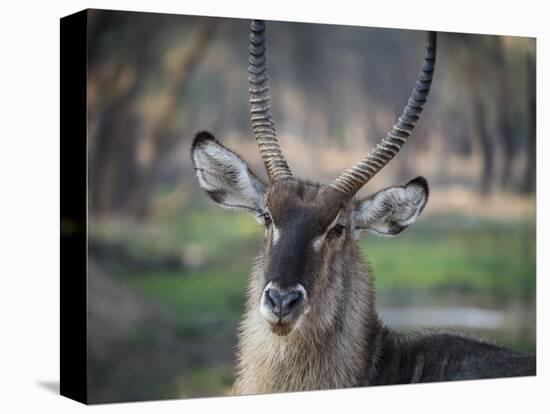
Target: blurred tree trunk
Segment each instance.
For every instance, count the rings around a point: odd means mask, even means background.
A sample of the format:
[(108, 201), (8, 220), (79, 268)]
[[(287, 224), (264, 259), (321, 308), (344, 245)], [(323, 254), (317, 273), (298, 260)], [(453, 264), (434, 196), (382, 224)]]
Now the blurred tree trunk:
[(482, 156), (482, 169), (480, 179), (480, 193), (485, 195), (490, 193), (492, 189), (492, 185), (494, 168), (494, 146), (488, 132), (486, 108), (481, 97), (474, 94), (472, 107), (473, 109), (473, 115), (474, 133), (479, 142)]
[(171, 70), (164, 94), (168, 97), (163, 114), (151, 125), (143, 129), (150, 135), (143, 138), (149, 141), (147, 146), (150, 153), (146, 161), (141, 163), (136, 173), (137, 182), (135, 189), (126, 206), (126, 210), (130, 215), (142, 216), (148, 213), (150, 195), (153, 188), (155, 174), (159, 164), (158, 160), (163, 158), (172, 148), (179, 135), (170, 128), (175, 122), (175, 118), (184, 111), (182, 98), (185, 94), (189, 81), (197, 66), (203, 58), (212, 40), (217, 25), (212, 19), (202, 24), (195, 34), (191, 46), (180, 58), (176, 65), (176, 70)]
[(502, 188), (509, 188), (511, 179), (512, 165), (515, 157), (516, 151), (513, 123), (511, 85), (513, 81), (511, 71), (506, 56), (505, 46), (503, 37), (497, 37), (495, 45), (495, 65), (500, 69), (499, 74), (499, 88), (497, 92), (499, 96), (500, 105), (498, 105), (497, 126), (502, 144), (503, 166), (500, 176), (500, 184)]
[[(95, 214), (102, 215), (119, 210), (122, 206), (133, 186), (132, 178), (135, 167), (133, 154), (135, 153), (135, 142), (132, 138), (136, 132), (135, 124), (132, 114), (132, 105), (137, 95), (139, 78), (131, 81), (130, 85), (110, 102), (105, 105), (101, 115), (96, 137), (95, 148), (91, 172), (92, 207)], [(140, 67), (143, 72), (144, 67), (138, 63), (131, 66)]]
[[(116, 203), (116, 196), (114, 188), (120, 187), (117, 182), (121, 178), (117, 174), (117, 160), (115, 155), (119, 152), (119, 139), (124, 139), (134, 132), (127, 130), (133, 125), (129, 116), (129, 108), (136, 95), (139, 72), (136, 74), (136, 68), (147, 63), (140, 53), (141, 61), (134, 53), (131, 59), (113, 61), (107, 74), (93, 76), (101, 71), (103, 62), (100, 56), (109, 48), (102, 45), (104, 37), (117, 32), (117, 28), (125, 25), (130, 18), (129, 13), (102, 13), (90, 9), (89, 14), (88, 39), (88, 58), (89, 88), (95, 89), (101, 97), (88, 104), (89, 115), (98, 119), (97, 131), (89, 136), (90, 148), (90, 156), (89, 183), (91, 195), (91, 212), (101, 214), (111, 209)], [(137, 47), (136, 41), (142, 36), (126, 34), (119, 37), (121, 42), (131, 48)], [(122, 193), (117, 196), (124, 198), (125, 194), (122, 187)], [(142, 46), (146, 48), (147, 43), (143, 41)], [(127, 148), (129, 152), (133, 148)]]
[[(169, 129), (173, 119), (181, 109), (179, 105), (189, 79), (197, 65), (203, 57), (212, 38), (215, 22), (207, 19), (196, 31), (191, 42), (191, 46), (183, 53), (175, 69), (169, 72), (164, 94), (168, 97), (164, 113), (151, 125), (143, 125), (143, 121), (136, 118), (134, 105), (147, 74), (156, 60), (151, 58), (151, 50), (155, 44), (155, 38), (147, 28), (129, 39), (128, 48), (141, 51), (128, 55), (134, 59), (118, 65), (118, 74), (113, 75), (115, 84), (118, 77), (125, 79), (123, 89), (110, 84), (104, 85), (104, 90), (114, 89), (118, 92), (104, 105), (97, 130), (91, 174), (92, 210), (94, 214), (103, 215), (123, 212), (135, 216), (141, 216), (147, 213), (149, 199), (154, 183), (155, 168), (170, 142), (174, 141), (175, 133)], [(143, 157), (144, 147), (146, 147), (147, 156)]]
[(503, 167), (501, 172), (500, 181), (502, 188), (509, 189), (511, 185), (511, 179), (512, 165), (516, 154), (514, 142), (514, 132), (511, 117), (506, 115), (505, 111), (502, 111), (499, 117), (499, 130), (502, 141), (503, 157)]
[(536, 187), (536, 59), (534, 53), (528, 52), (526, 61), (527, 67), (527, 100), (528, 104), (527, 115), (527, 149), (527, 162), (522, 184), (520, 190), (522, 193), (530, 193), (535, 191)]

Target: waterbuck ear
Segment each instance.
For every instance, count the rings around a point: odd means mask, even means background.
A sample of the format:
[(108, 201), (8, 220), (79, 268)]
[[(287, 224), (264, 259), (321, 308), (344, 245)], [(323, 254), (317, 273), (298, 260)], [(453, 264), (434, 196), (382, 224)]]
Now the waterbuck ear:
[(222, 145), (209, 133), (205, 131), (197, 134), (192, 144), (191, 155), (196, 174), (200, 185), (214, 201), (223, 207), (247, 211), (253, 214), (259, 222), (263, 222), (263, 216), (265, 212), (265, 200), (266, 186), (252, 172), (244, 161), (236, 154)]
[(352, 226), (354, 237), (358, 238), (366, 230), (379, 234), (391, 236), (398, 234), (415, 222), (425, 206), (428, 200), (429, 190), (426, 179), (422, 177), (418, 177), (408, 182), (405, 186), (391, 187), (381, 191), (365, 199), (358, 203), (352, 217)]

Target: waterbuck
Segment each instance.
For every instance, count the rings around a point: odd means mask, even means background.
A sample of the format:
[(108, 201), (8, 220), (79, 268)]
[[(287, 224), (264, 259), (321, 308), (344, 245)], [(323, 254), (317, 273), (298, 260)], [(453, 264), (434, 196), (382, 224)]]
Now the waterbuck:
[(373, 385), (531, 375), (535, 375), (535, 358), (471, 338), (455, 334), (430, 332), (403, 334), (386, 328), (377, 316), (372, 274), (358, 247), (357, 240), (367, 231), (390, 236), (396, 235), (415, 222), (427, 203), (429, 191), (426, 179), (418, 177), (401, 186), (388, 188), (363, 199), (354, 198), (357, 192), (399, 152), (418, 120), (431, 86), (436, 54), (436, 33), (428, 33), (424, 59), (416, 84), (400, 118), (385, 138), (360, 162), (326, 185), (316, 184), (294, 177), (280, 149), (271, 115), (266, 69), (264, 21), (253, 21), (251, 25), (249, 68), (251, 119), (259, 150), (270, 180), (269, 185), (261, 181), (238, 155), (221, 144), (208, 132), (199, 132), (192, 145), (191, 154), (199, 184), (216, 203), (226, 208), (248, 211), (265, 229), (265, 240), (250, 279), (246, 312), (239, 331), (238, 371), (233, 393), (244, 394), (323, 389)]

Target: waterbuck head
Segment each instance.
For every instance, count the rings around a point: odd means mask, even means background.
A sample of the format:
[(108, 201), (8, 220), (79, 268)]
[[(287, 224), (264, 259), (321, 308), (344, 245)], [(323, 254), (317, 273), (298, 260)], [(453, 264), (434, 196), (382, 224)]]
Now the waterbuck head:
[(357, 192), (397, 154), (411, 133), (419, 117), (431, 86), (435, 60), (436, 40), (434, 32), (428, 34), (423, 64), (411, 96), (400, 118), (387, 135), (367, 156), (327, 185), (315, 184), (294, 177), (280, 149), (270, 111), (270, 101), (267, 82), (265, 47), (265, 25), (261, 20), (251, 23), (249, 68), (251, 120), (261, 156), (269, 177), (269, 184), (262, 182), (236, 153), (223, 146), (208, 132), (198, 133), (193, 143), (191, 154), (197, 177), (201, 186), (214, 201), (223, 207), (248, 211), (265, 227), (265, 238), (260, 262), (256, 274), (258, 289), (255, 305), (273, 332), (279, 335), (288, 335), (298, 326), (306, 326), (308, 318), (328, 326), (332, 324), (345, 291), (345, 272), (361, 259), (356, 241), (366, 230), (383, 235), (396, 235), (415, 222), (427, 202), (428, 188), (426, 180), (420, 176), (401, 186), (388, 188), (363, 199), (354, 198)]

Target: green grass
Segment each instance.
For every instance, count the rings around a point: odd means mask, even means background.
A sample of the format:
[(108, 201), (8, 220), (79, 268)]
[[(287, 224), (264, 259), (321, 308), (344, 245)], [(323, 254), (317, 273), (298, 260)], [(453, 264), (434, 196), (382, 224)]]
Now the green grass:
[(158, 232), (171, 244), (182, 245), (189, 243), (197, 244), (204, 250), (209, 257), (227, 252), (229, 247), (236, 245), (237, 247), (250, 246), (250, 241), (259, 241), (262, 231), (253, 218), (246, 214), (236, 214), (229, 211), (216, 208), (217, 209), (197, 210), (191, 211), (172, 220), (159, 224)]
[(182, 214), (161, 220), (156, 221), (139, 223), (116, 220), (104, 222), (94, 222), (90, 227), (90, 237), (117, 242), (123, 245), (131, 251), (144, 257), (170, 253), (180, 253), (186, 249), (192, 247), (198, 250), (208, 268), (213, 262), (224, 261), (227, 257), (235, 259), (241, 257), (245, 260), (247, 254), (255, 254), (258, 250), (263, 230), (252, 217), (246, 214), (238, 214), (212, 206), (209, 208), (191, 209)]
[(232, 268), (216, 269), (204, 271), (198, 271), (185, 274), (170, 272), (154, 273), (144, 273), (128, 278), (129, 283), (145, 293), (155, 300), (168, 306), (179, 316), (178, 320), (181, 330), (192, 330), (194, 325), (204, 325), (205, 323), (231, 321), (237, 319), (244, 305), (247, 270), (246, 266)]
[(522, 340), (520, 339), (512, 339), (504, 337), (505, 338), (496, 338), (496, 342), (497, 344), (501, 343), (510, 348), (516, 351), (534, 355), (536, 352), (536, 345), (535, 338)]
[(533, 297), (535, 290), (535, 232), (534, 223), (518, 222), (500, 223), (486, 220), (463, 217), (436, 216), (426, 218), (415, 226), (396, 237), (390, 238), (371, 236), (361, 242), (362, 250), (368, 257), (373, 267), (376, 278), (376, 287), (382, 293), (394, 290), (399, 291), (430, 290), (436, 292), (454, 291), (459, 290), (465, 293), (486, 295), (504, 299)]
[(224, 367), (206, 368), (195, 368), (179, 381), (179, 398), (211, 396), (220, 396), (229, 394), (233, 381), (233, 368), (229, 365)]

